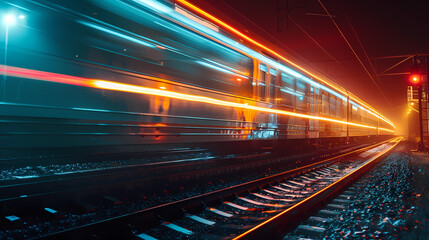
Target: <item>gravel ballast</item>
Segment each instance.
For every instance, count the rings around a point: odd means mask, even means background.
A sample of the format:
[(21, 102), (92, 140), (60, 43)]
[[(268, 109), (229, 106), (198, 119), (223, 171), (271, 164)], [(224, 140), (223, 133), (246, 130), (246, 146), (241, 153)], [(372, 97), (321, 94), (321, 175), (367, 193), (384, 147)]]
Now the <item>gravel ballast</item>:
[[(427, 239), (429, 229), (429, 153), (414, 153), (409, 151), (410, 147), (403, 143), (368, 173), (344, 192), (352, 193), (353, 198), (343, 211), (331, 221), (318, 225), (326, 230), (322, 233), (315, 238), (317, 239)], [(294, 236), (305, 237), (300, 230), (296, 230), (287, 235), (284, 239)], [(316, 225), (310, 220), (306, 220), (301, 225)]]

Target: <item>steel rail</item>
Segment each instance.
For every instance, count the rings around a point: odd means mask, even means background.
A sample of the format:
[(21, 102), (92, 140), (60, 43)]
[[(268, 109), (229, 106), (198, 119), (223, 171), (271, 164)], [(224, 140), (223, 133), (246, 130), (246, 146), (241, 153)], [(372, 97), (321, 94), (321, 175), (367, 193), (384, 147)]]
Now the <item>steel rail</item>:
[(319, 206), (326, 199), (337, 193), (345, 187), (349, 183), (368, 170), (384, 155), (394, 148), (403, 138), (401, 136), (390, 141), (395, 143), (393, 145), (369, 159), (366, 163), (361, 166), (354, 171), (344, 176), (335, 182), (327, 186), (321, 190), (304, 199), (298, 203), (285, 210), (271, 218), (265, 221), (245, 232), (234, 238), (234, 240), (251, 239), (277, 239), (281, 238), (281, 232), (284, 232), (288, 226), (296, 224), (298, 218), (299, 220), (303, 215), (316, 206)]

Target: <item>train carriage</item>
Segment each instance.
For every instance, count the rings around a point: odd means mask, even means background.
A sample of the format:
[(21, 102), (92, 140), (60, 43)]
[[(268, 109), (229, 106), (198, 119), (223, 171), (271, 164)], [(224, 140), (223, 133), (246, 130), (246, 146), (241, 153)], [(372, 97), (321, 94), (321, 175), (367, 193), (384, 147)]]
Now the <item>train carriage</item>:
[(68, 1), (64, 0), (20, 0), (13, 3), (5, 2), (3, 8), (26, 14), (27, 20), (8, 30), (8, 35), (0, 44), (7, 45), (5, 52), (6, 60), (0, 70), (3, 74), (0, 109), (1, 127), (1, 155), (4, 159), (13, 156), (33, 156), (37, 154), (83, 154), (159, 150), (180, 147), (206, 145), (214, 142), (227, 144), (257, 142), (255, 146), (280, 145), (289, 140), (313, 140), (319, 144), (321, 139), (344, 139), (393, 134), (394, 124), (371, 107), (341, 87), (298, 66), (267, 47), (249, 38), (243, 38), (240, 32), (186, 1), (124, 0), (113, 1), (91, 0)]

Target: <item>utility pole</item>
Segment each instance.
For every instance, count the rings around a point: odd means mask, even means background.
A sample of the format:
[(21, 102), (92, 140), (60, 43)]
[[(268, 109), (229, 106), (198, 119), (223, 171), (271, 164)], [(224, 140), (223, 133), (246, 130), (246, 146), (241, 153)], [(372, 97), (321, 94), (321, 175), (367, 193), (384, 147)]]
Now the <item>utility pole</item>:
[[(425, 151), (426, 149), (424, 143), (423, 121), (423, 88), (424, 88), (422, 76), (424, 72), (423, 70), (422, 72), (422, 65), (420, 60), (416, 54), (413, 58), (413, 65), (411, 69), (410, 82), (414, 85), (418, 87), (418, 91), (419, 123), (419, 131), (420, 139), (418, 145), (418, 151)], [(427, 104), (426, 95), (426, 89), (425, 92), (425, 104)]]
[(419, 106), (419, 124), (420, 140), (418, 146), (418, 151), (425, 151), (426, 148), (425, 148), (423, 136), (423, 117), (422, 96), (422, 89), (423, 85), (421, 82), (418, 87)]

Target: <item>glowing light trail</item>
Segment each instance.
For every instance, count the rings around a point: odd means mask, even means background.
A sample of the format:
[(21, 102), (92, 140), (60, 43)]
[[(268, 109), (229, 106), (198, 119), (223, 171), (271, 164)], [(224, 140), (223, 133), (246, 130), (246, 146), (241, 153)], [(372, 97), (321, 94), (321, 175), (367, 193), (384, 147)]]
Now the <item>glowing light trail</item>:
[[(133, 93), (158, 96), (209, 104), (227, 107), (231, 107), (269, 113), (287, 115), (301, 118), (318, 120), (343, 124), (353, 126), (371, 129), (378, 129), (374, 126), (366, 125), (329, 118), (304, 114), (281, 110), (261, 107), (249, 105), (248, 103), (241, 103), (226, 101), (208, 97), (181, 93), (170, 91), (127, 84), (102, 80), (84, 78), (55, 73), (45, 72), (34, 70), (15, 67), (0, 65), (0, 73), (8, 76), (40, 80), (45, 81), (81, 86), (109, 90)], [(394, 132), (393, 130), (382, 128), (378, 128), (380, 130), (390, 132)]]
[(77, 21), (87, 26), (104, 32), (109, 34), (114, 35), (121, 38), (134, 42), (141, 45), (153, 48), (156, 47), (160, 48), (160, 46), (140, 40), (136, 38), (131, 37), (121, 33), (108, 29), (104, 27), (93, 24), (88, 22), (82, 21)]
[(201, 9), (185, 0), (176, 0), (177, 2), (182, 4), (193, 11), (203, 16), (217, 24), (218, 24), (227, 29), (238, 36), (255, 45), (274, 55), (314, 78), (320, 81), (339, 92), (347, 96), (348, 94), (350, 97), (350, 98), (374, 112), (376, 116), (380, 118), (384, 121), (389, 124), (396, 129), (396, 126), (388, 119), (379, 113), (369, 105), (363, 102), (357, 98), (351, 95), (349, 95), (348, 92), (338, 87), (333, 84), (310, 72), (279, 54), (273, 50), (254, 40), (233, 27)]
[[(281, 70), (316, 87), (328, 92), (345, 101), (347, 100), (346, 95), (355, 100), (368, 109), (364, 109), (377, 118), (381, 119), (395, 128), (397, 127), (391, 121), (380, 114), (374, 109), (355, 96), (348, 93), (345, 89), (343, 91), (340, 86), (336, 87), (328, 82), (316, 76), (312, 76), (332, 87), (330, 88), (322, 84), (317, 83), (308, 77), (277, 62), (251, 49), (246, 46), (232, 40), (212, 29), (207, 27), (199, 21), (195, 21), (195, 19), (176, 11), (174, 11), (166, 6), (154, 0), (145, 0), (146, 4), (139, 0), (134, 0), (144, 6), (152, 9), (159, 13), (160, 12), (165, 16), (171, 17), (179, 22), (179, 24), (183, 24), (201, 33), (207, 34), (213, 40), (229, 46), (235, 48), (237, 47), (239, 50), (253, 57), (269, 64)], [(166, 11), (158, 11), (161, 6)], [(177, 10), (177, 6), (176, 4), (175, 10)], [(331, 90), (333, 89), (337, 89), (337, 91)]]
[[(221, 100), (202, 96), (186, 94), (181, 93), (150, 88), (120, 83), (101, 80), (94, 80), (93, 83), (96, 88), (104, 89), (109, 90), (120, 91), (143, 94), (154, 95), (171, 98), (204, 103), (228, 107), (232, 107), (270, 113), (279, 114), (303, 118), (319, 120), (344, 124), (366, 128), (373, 129), (377, 129), (377, 127), (373, 126), (366, 125), (342, 121), (340, 120), (316, 116), (310, 115), (291, 112), (287, 111), (254, 106), (246, 104), (226, 101)], [(390, 132), (394, 132), (393, 130), (382, 128), (378, 129)]]

